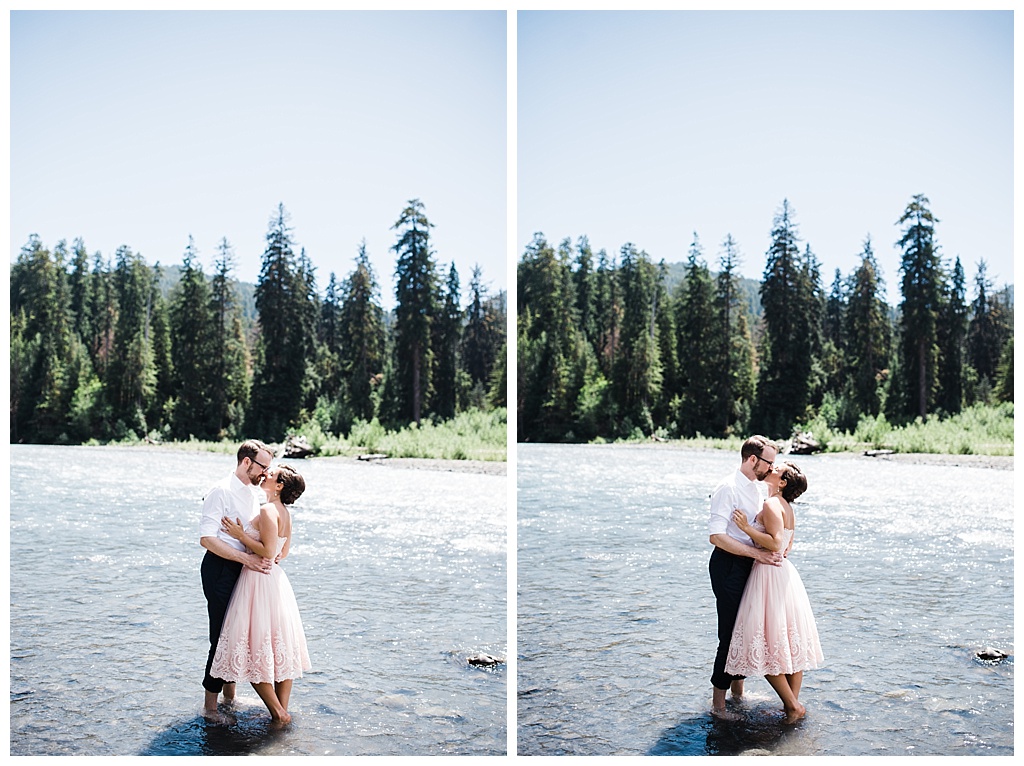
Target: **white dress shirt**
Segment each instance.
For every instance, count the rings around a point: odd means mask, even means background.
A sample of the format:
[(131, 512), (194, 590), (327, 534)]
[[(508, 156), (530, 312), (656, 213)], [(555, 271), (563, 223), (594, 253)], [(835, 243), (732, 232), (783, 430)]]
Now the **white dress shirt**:
[(199, 537), (216, 536), (238, 550), (245, 551), (245, 547), (241, 542), (227, 534), (222, 528), (221, 520), (225, 515), (232, 519), (239, 519), (244, 524), (260, 513), (259, 488), (253, 485), (245, 485), (233, 472), (216, 484), (204, 497), (202, 515), (199, 527)]
[(752, 539), (739, 528), (732, 520), (733, 511), (738, 508), (746, 513), (748, 522), (752, 523), (762, 507), (767, 494), (764, 483), (760, 481), (751, 481), (737, 468), (734, 473), (725, 478), (716, 488), (711, 497), (709, 524), (709, 535), (727, 534), (735, 539), (748, 545), (753, 545)]

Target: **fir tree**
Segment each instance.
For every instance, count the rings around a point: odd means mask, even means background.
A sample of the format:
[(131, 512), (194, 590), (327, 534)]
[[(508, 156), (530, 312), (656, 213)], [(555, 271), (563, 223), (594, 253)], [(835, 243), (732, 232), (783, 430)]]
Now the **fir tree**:
[(354, 416), (368, 422), (373, 418), (375, 408), (373, 394), (384, 372), (385, 349), (384, 326), (384, 314), (379, 302), (379, 288), (367, 253), (365, 239), (359, 247), (355, 268), (343, 284), (338, 322), (339, 341), (333, 345), (338, 351), (347, 384), (349, 408)]
[(172, 415), (172, 405), (176, 390), (176, 379), (174, 373), (172, 332), (169, 306), (158, 288), (163, 273), (161, 267), (157, 264), (152, 268), (153, 302), (151, 314), (151, 332), (156, 380), (155, 392), (147, 414), (147, 421), (152, 428), (162, 428), (170, 422)]
[(987, 274), (987, 263), (982, 259), (977, 265), (975, 284), (976, 298), (972, 301), (967, 344), (967, 360), (977, 373), (979, 379), (986, 378), (990, 381), (995, 380), (1005, 339), (999, 325), (1000, 305), (992, 299), (993, 285)]
[(289, 425), (296, 420), (303, 402), (307, 349), (305, 316), (307, 297), (300, 286), (303, 279), (296, 262), (288, 214), (280, 203), (277, 212), (270, 220), (259, 278), (256, 288), (256, 306), (259, 313), (259, 331), (255, 352), (255, 368), (251, 391), (248, 430), (253, 437), (276, 442), (283, 438)]
[(459, 394), (459, 358), (458, 353), (461, 339), (462, 317), (459, 277), (454, 262), (450, 267), (444, 291), (439, 291), (437, 300), (438, 314), (433, 326), (432, 342), (435, 366), (433, 374), (435, 391), (432, 411), (442, 419), (450, 419), (455, 416)]
[(765, 331), (763, 339), (762, 365), (757, 384), (757, 399), (753, 415), (752, 429), (775, 438), (782, 438), (789, 435), (794, 425), (806, 417), (815, 392), (815, 368), (821, 348), (821, 327), (823, 304), (816, 260), (808, 247), (802, 258), (798, 245), (797, 229), (788, 200), (784, 200), (781, 209), (774, 219), (761, 293)]
[(727, 435), (735, 429), (744, 429), (748, 418), (754, 393), (753, 347), (744, 314), (740, 311), (736, 272), (741, 262), (738, 246), (730, 233), (722, 243), (722, 252), (719, 263), (720, 269), (716, 280), (715, 309), (717, 332), (714, 347), (715, 370), (712, 377), (719, 382), (716, 400), (720, 425), (714, 430), (723, 435)]
[(395, 351), (396, 389), (403, 419), (419, 424), (422, 416), (427, 410), (433, 391), (432, 371), (434, 366), (433, 351), (431, 347), (431, 328), (437, 313), (437, 274), (430, 245), (429, 230), (432, 226), (423, 211), (424, 205), (419, 199), (409, 201), (392, 229), (399, 231), (399, 239), (391, 249), (399, 255), (396, 268)]
[(52, 255), (33, 234), (20, 253), (11, 275), (11, 311), (17, 318), (11, 324), (11, 400), (12, 412), (11, 441), (54, 442), (64, 430), (67, 411), (73, 391), (73, 381), (68, 380), (67, 362), (71, 347), (71, 325), (67, 279), (64, 261), (67, 249), (60, 243)]
[(961, 411), (963, 403), (964, 362), (968, 320), (965, 299), (965, 276), (959, 257), (956, 257), (950, 280), (944, 280), (944, 293), (939, 315), (936, 339), (939, 352), (939, 362), (937, 376), (936, 406), (947, 414), (955, 414)]
[(881, 396), (884, 381), (888, 378), (891, 347), (891, 328), (888, 316), (888, 307), (884, 299), (884, 283), (875, 258), (869, 237), (866, 237), (861, 255), (861, 262), (853, 274), (848, 291), (847, 306), (843, 323), (846, 352), (846, 362), (850, 383), (850, 394), (855, 410), (860, 414), (876, 417), (882, 410)]
[(249, 390), (248, 350), (241, 324), (241, 311), (232, 273), (235, 266), (235, 255), (232, 247), (225, 236), (218, 245), (211, 285), (210, 297), (214, 339), (212, 352), (215, 384), (212, 396), (212, 420), (219, 433), (240, 432)]
[(132, 252), (128, 246), (122, 245), (115, 254), (114, 284), (117, 295), (117, 314), (113, 343), (114, 350), (108, 362), (105, 385), (110, 404), (114, 438), (121, 439), (133, 434), (140, 438), (147, 433), (146, 413), (151, 411), (151, 398), (155, 395), (157, 378), (151, 334), (151, 316), (155, 292), (151, 272), (141, 255)]
[(570, 263), (567, 253), (557, 254), (541, 233), (535, 233), (517, 268), (518, 326), (517, 357), (518, 361), (517, 404), (519, 423), (518, 438), (522, 441), (559, 441), (571, 438), (577, 397), (583, 384), (579, 359), (581, 351), (574, 318), (574, 300)]
[(908, 409), (905, 414), (925, 418), (933, 407), (937, 375), (938, 353), (937, 324), (942, 301), (942, 270), (933, 227), (938, 221), (929, 208), (929, 200), (923, 195), (914, 195), (897, 224), (904, 227), (903, 235), (896, 245), (902, 249), (901, 267), (903, 300), (900, 306), (900, 364), (903, 378), (902, 382)]
[(624, 419), (623, 430), (641, 429), (646, 434), (653, 433), (654, 425), (651, 416), (651, 408), (662, 384), (662, 369), (658, 353), (655, 319), (658, 311), (659, 288), (659, 273), (646, 252), (638, 250), (632, 243), (626, 243), (620, 250), (619, 280), (624, 309), (621, 327), (620, 350), (613, 369), (613, 388)]
[(714, 363), (720, 336), (713, 322), (715, 290), (711, 274), (703, 258), (703, 252), (698, 235), (694, 232), (687, 263), (685, 280), (679, 284), (676, 296), (676, 314), (675, 321), (677, 336), (676, 352), (679, 365), (680, 390), (676, 410), (677, 427), (681, 435), (691, 437), (699, 433), (707, 434), (717, 429), (719, 418), (716, 406), (720, 389), (715, 374)]
[(191, 235), (183, 256), (181, 275), (172, 299), (171, 318), (172, 333), (175, 340), (172, 353), (175, 381), (176, 401), (172, 421), (172, 432), (177, 439), (185, 440), (191, 437), (202, 439), (215, 439), (220, 427), (220, 421), (214, 407), (216, 390), (220, 385), (216, 345), (217, 319), (213, 312), (210, 286), (199, 262), (198, 253)]
[(463, 364), (472, 384), (484, 386), (488, 383), (498, 349), (493, 346), (496, 334), (492, 315), (485, 312), (486, 289), (481, 280), (482, 273), (478, 264), (474, 266), (471, 277), (469, 305), (466, 310), (466, 322), (462, 342), (462, 356)]

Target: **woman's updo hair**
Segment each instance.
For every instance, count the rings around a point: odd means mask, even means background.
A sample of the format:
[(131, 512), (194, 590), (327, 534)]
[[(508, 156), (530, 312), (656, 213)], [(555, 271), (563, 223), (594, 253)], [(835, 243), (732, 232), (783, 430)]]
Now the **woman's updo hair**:
[(305, 489), (305, 483), (303, 478), (292, 466), (285, 464), (279, 464), (278, 469), (277, 481), (283, 485), (280, 494), (281, 502), (286, 505), (292, 505), (303, 493)]
[(787, 483), (781, 490), (782, 497), (788, 502), (792, 502), (806, 491), (807, 487), (807, 479), (798, 467), (793, 463), (787, 460), (782, 462), (783, 471), (780, 477)]

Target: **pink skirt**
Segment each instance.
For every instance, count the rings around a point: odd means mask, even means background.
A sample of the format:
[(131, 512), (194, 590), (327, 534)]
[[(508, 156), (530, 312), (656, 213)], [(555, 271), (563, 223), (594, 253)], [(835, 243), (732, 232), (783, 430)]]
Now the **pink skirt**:
[(819, 667), (824, 659), (812, 610), (802, 581), (795, 567), (786, 558), (781, 567), (754, 563), (743, 594), (731, 640), (725, 668), (727, 673), (745, 676), (756, 676), (789, 674)]
[(248, 569), (243, 569), (229, 602), (210, 673), (213, 677), (234, 682), (269, 683), (301, 677), (311, 666), (297, 604), (288, 577), (280, 566), (274, 565), (270, 574), (261, 574)]

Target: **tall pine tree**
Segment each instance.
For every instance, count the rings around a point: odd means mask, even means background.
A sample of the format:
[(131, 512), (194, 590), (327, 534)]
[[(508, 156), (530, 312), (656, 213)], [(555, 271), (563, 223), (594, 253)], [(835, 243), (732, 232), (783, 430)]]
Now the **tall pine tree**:
[(288, 428), (298, 417), (304, 399), (308, 341), (306, 315), (308, 298), (303, 274), (299, 270), (293, 248), (289, 217), (282, 203), (269, 224), (255, 299), (259, 317), (259, 335), (256, 342), (255, 365), (247, 424), (250, 435), (269, 441), (277, 441), (283, 438)]
[(172, 299), (171, 318), (172, 333), (175, 340), (172, 355), (175, 380), (176, 401), (172, 418), (172, 433), (175, 438), (184, 440), (189, 438), (210, 439), (217, 437), (220, 426), (219, 416), (214, 407), (216, 392), (221, 385), (216, 354), (217, 320), (213, 313), (210, 286), (202, 269), (193, 238), (189, 235), (189, 241), (184, 253), (181, 274)]
[(375, 415), (374, 391), (383, 376), (385, 357), (384, 314), (380, 304), (379, 287), (363, 240), (360, 246), (354, 269), (343, 284), (338, 331), (341, 339), (340, 352), (342, 367), (347, 383), (350, 410), (356, 418), (369, 422)]
[(965, 276), (959, 257), (956, 257), (951, 276), (944, 280), (944, 289), (937, 331), (937, 344), (939, 351), (936, 404), (945, 414), (955, 414), (961, 411), (963, 403), (964, 362), (968, 319), (965, 298)]
[(423, 203), (416, 198), (408, 203), (392, 229), (399, 231), (399, 239), (391, 249), (399, 255), (396, 267), (395, 351), (396, 393), (398, 397), (399, 416), (405, 421), (419, 424), (429, 405), (433, 389), (432, 371), (434, 366), (433, 351), (431, 347), (431, 328), (437, 313), (437, 275), (430, 244), (429, 230), (433, 226), (426, 217)]
[(901, 379), (905, 405), (904, 415), (926, 418), (934, 406), (938, 363), (938, 320), (942, 302), (942, 271), (934, 227), (938, 221), (929, 208), (929, 200), (923, 195), (919, 194), (914, 196), (896, 224), (903, 227), (903, 234), (897, 245), (902, 251), (900, 271), (903, 301), (900, 305), (900, 338), (899, 342)]
[(646, 435), (655, 431), (651, 411), (662, 385), (662, 368), (658, 352), (656, 325), (659, 298), (662, 294), (658, 270), (646, 252), (637, 249), (633, 243), (626, 243), (620, 250), (619, 280), (623, 302), (620, 347), (613, 370), (613, 386), (623, 419), (623, 431), (632, 431), (638, 428)]
[(717, 404), (721, 385), (714, 364), (720, 336), (714, 320), (715, 285), (703, 256), (703, 250), (696, 231), (689, 250), (685, 280), (680, 282), (676, 296), (676, 309), (677, 355), (680, 381), (679, 398), (675, 408), (678, 431), (685, 438), (717, 431), (720, 420)]
[(799, 238), (788, 199), (784, 201), (774, 220), (761, 291), (764, 327), (763, 349), (752, 428), (773, 438), (788, 438), (794, 425), (806, 417), (815, 392), (815, 367), (820, 349), (820, 338), (823, 304), (816, 261), (808, 248), (802, 258), (798, 245)]
[(454, 262), (450, 267), (443, 291), (439, 291), (437, 301), (438, 313), (432, 329), (432, 340), (435, 367), (433, 375), (435, 392), (432, 410), (441, 419), (452, 419), (455, 415), (459, 397), (459, 351), (462, 328), (462, 315), (459, 277)]
[(843, 325), (846, 354), (846, 367), (850, 384), (850, 394), (854, 408), (859, 414), (874, 417), (882, 411), (882, 393), (889, 370), (891, 347), (891, 329), (887, 304), (884, 298), (884, 282), (874, 255), (869, 236), (864, 241), (860, 264), (854, 272), (849, 284), (847, 304)]

